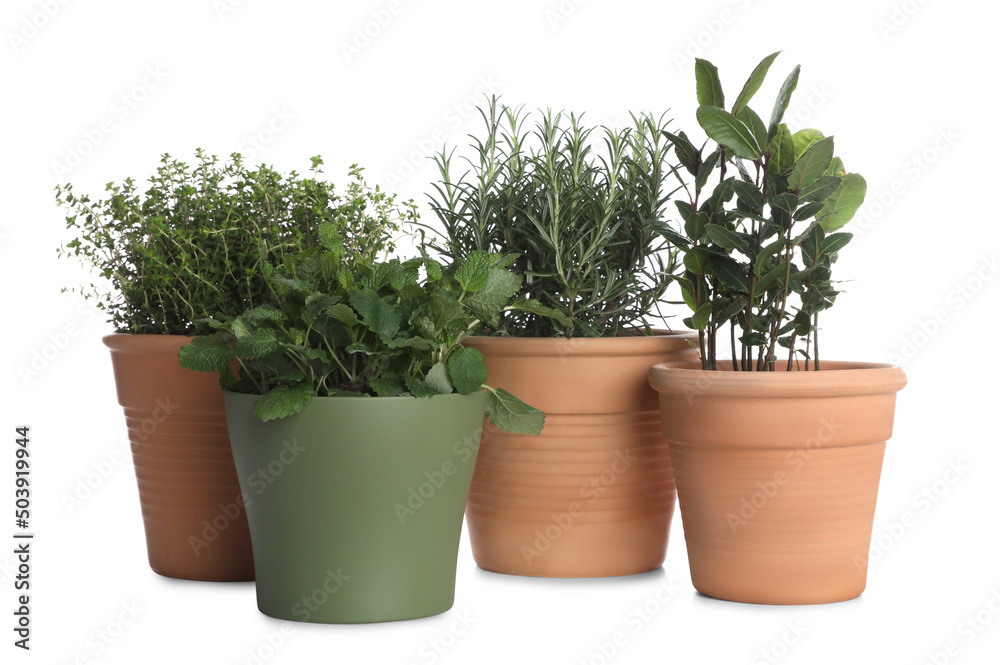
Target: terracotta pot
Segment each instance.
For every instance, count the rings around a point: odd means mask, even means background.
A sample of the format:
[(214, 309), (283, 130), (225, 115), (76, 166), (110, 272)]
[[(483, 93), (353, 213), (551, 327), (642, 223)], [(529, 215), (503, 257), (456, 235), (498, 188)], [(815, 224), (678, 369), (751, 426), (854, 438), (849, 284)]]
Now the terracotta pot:
[(697, 336), (686, 333), (638, 337), (571, 339), (473, 337), (464, 343), (483, 352), (487, 362), (489, 386), (505, 388), (546, 413), (546, 424), (540, 436), (511, 435), (487, 424), (466, 512), (474, 558), (481, 568), (500, 573), (547, 577), (596, 577), (635, 574), (655, 569), (663, 564), (676, 495), (666, 439), (661, 434), (656, 395), (645, 379), (652, 364), (697, 356), (690, 343)]
[(730, 369), (706, 373), (698, 361), (657, 365), (650, 370), (649, 381), (660, 393), (664, 432), (670, 442), (693, 584), (702, 594), (733, 601), (772, 604), (804, 604), (834, 602), (858, 597), (866, 586), (868, 554), (885, 443), (891, 437), (896, 394), (907, 382), (902, 370), (891, 365), (824, 361), (822, 371), (732, 372), (730, 363), (718, 363)]
[(256, 563), (258, 608), (265, 614), (281, 619), (325, 623), (363, 623), (419, 618), (443, 612), (453, 606), (462, 518), (482, 429), (486, 390), (467, 395), (452, 394), (423, 398), (317, 397), (299, 414), (262, 423), (252, 411), (257, 395), (226, 393), (226, 408), (238, 474), (249, 499), (247, 507)]
[(211, 581), (242, 581), (255, 579), (249, 532), (229, 442), (223, 395), (217, 375), (182, 369), (177, 358), (180, 347), (191, 340), (185, 336), (112, 334), (102, 339), (110, 349), (119, 403), (124, 409), (137, 479), (150, 567), (156, 572), (167, 577)]

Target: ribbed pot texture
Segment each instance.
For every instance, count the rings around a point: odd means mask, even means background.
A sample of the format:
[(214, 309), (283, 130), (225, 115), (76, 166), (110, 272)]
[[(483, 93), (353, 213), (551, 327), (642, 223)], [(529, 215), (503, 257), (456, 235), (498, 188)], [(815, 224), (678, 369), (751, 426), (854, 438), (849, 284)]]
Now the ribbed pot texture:
[(179, 366), (178, 351), (192, 339), (185, 336), (112, 334), (102, 340), (110, 350), (118, 398), (124, 410), (137, 480), (150, 566), (156, 573), (173, 578), (210, 581), (243, 581), (255, 579), (249, 532), (229, 443), (222, 392), (217, 375), (192, 371)]
[(260, 612), (280, 619), (325, 623), (361, 623), (411, 619), (441, 613), (453, 606), (457, 560), (463, 514), (482, 430), (486, 390), (467, 395), (453, 394), (422, 398), (317, 397), (298, 414), (262, 423), (251, 411), (257, 396), (226, 392), (226, 406), (233, 451), (240, 480), (247, 497), (247, 507), (257, 573), (256, 595)]
[(667, 443), (662, 434), (656, 394), (647, 383), (648, 368), (655, 363), (695, 357), (694, 334), (661, 334), (643, 337), (566, 339), (472, 337), (465, 344), (485, 354), (490, 386), (504, 388), (546, 413), (545, 427), (539, 436), (511, 435), (487, 424), (466, 511), (472, 548), (477, 564), (485, 570), (516, 575), (571, 578), (627, 575), (654, 570), (664, 561), (676, 494)]
[(729, 361), (718, 365), (727, 369), (708, 373), (696, 362), (659, 364), (651, 369), (649, 381), (660, 393), (664, 432), (669, 439), (693, 584), (702, 594), (732, 601), (768, 604), (805, 604), (835, 602), (858, 597), (866, 587), (869, 548), (885, 444), (892, 434), (896, 393), (906, 385), (904, 371), (891, 365), (824, 361), (821, 371), (733, 372)]

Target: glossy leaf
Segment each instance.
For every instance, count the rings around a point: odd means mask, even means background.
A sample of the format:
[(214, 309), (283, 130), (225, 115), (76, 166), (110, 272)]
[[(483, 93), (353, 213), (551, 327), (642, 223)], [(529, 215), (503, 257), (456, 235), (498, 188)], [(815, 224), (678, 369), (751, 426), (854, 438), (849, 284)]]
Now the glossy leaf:
[(736, 156), (745, 159), (757, 159), (761, 157), (762, 152), (756, 141), (751, 130), (736, 117), (722, 109), (707, 105), (700, 105), (695, 116), (708, 136), (731, 151)]

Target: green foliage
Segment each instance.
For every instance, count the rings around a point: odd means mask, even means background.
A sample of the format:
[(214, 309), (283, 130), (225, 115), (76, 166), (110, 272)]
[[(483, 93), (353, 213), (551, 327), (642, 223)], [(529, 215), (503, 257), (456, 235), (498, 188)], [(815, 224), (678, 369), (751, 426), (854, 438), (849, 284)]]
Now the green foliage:
[[(482, 353), (460, 345), (483, 324), (495, 325), (502, 314), (520, 308), (514, 297), (521, 285), (519, 277), (510, 273), (501, 255), (480, 253), (446, 267), (427, 257), (405, 260), (375, 261), (373, 250), (384, 249), (384, 239), (374, 238), (374, 246), (363, 243), (346, 253), (342, 245), (352, 245), (350, 237), (340, 244), (326, 241), (326, 232), (319, 235), (325, 239), (318, 245), (284, 257), (281, 263), (264, 269), (271, 301), (233, 316), (219, 315), (210, 323), (215, 332), (181, 348), (180, 364), (194, 370), (220, 372), (223, 388), (260, 396), (253, 409), (263, 421), (299, 413), (316, 396), (363, 396), (427, 398), (438, 394), (471, 393), (486, 387), (491, 393), (489, 414), (498, 425), (514, 433), (538, 434), (545, 415), (507, 393), (484, 386), (488, 374)], [(234, 360), (239, 364), (239, 378), (229, 370)]]
[(60, 255), (75, 257), (97, 273), (96, 283), (70, 290), (95, 299), (117, 331), (139, 334), (204, 334), (211, 331), (205, 319), (217, 315), (233, 316), (265, 302), (270, 292), (265, 273), (266, 266), (315, 243), (317, 236), (332, 252), (367, 261), (362, 248), (388, 248), (399, 223), (416, 219), (413, 203), (396, 204), (394, 197), (366, 185), (360, 167), (350, 169), (351, 181), (345, 193), (337, 193), (331, 184), (321, 179), (321, 158), (314, 157), (308, 175), (282, 174), (264, 165), (249, 170), (237, 153), (225, 164), (199, 150), (193, 168), (165, 154), (144, 192), (133, 178), (107, 185), (103, 200), (76, 194), (70, 184), (56, 187), (56, 203), (68, 209), (66, 224), (77, 236), (59, 249)]
[(792, 368), (797, 354), (805, 358), (805, 369), (819, 369), (818, 314), (831, 306), (839, 293), (832, 280), (832, 265), (852, 237), (850, 233), (833, 233), (848, 223), (864, 200), (867, 185), (861, 175), (845, 172), (842, 160), (834, 156), (834, 139), (812, 128), (793, 133), (781, 121), (798, 82), (800, 68), (796, 66), (781, 86), (767, 126), (747, 104), (760, 87), (777, 54), (769, 55), (754, 69), (730, 113), (722, 109), (724, 99), (716, 68), (705, 60), (696, 61), (697, 117), (702, 129), (717, 144), (706, 156), (704, 147), (696, 148), (684, 133), (665, 133), (694, 182), (681, 182), (690, 200), (675, 202), (685, 232), (682, 236), (663, 224), (658, 230), (683, 251), (684, 276), (678, 279), (684, 300), (693, 314), (684, 322), (698, 332), (703, 369), (716, 370), (719, 331), (728, 323), (734, 371), (774, 371), (777, 346), (788, 350), (788, 369)]
[[(587, 126), (579, 116), (548, 112), (530, 129), (528, 115), (520, 108), (501, 106), (494, 97), (480, 112), (485, 123), (484, 137), (473, 139), (469, 171), (458, 178), (452, 172), (453, 153), (444, 152), (436, 158), (441, 175), (430, 201), (443, 226), (443, 237), (432, 237), (426, 245), (449, 259), (467, 261), (458, 278), (463, 288), (483, 288), (470, 303), (471, 307), (496, 308), (495, 291), (502, 294), (520, 277), (517, 295), (524, 306), (504, 313), (489, 329), (496, 334), (519, 336), (612, 336), (639, 328), (646, 330), (645, 318), (654, 312), (676, 269), (676, 252), (657, 230), (665, 217), (669, 194), (664, 187), (671, 171), (669, 142), (662, 137), (668, 123), (650, 115), (633, 115), (633, 126), (623, 130)], [(482, 287), (481, 258), (496, 254), (507, 256), (515, 274), (504, 273)], [(704, 95), (714, 95), (709, 84)]]

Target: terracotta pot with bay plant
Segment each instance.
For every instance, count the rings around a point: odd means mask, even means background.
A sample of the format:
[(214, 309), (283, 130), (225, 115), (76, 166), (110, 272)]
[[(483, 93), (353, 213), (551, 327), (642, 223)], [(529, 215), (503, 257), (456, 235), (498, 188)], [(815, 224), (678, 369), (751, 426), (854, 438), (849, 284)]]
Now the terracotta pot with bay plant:
[[(669, 440), (694, 587), (706, 595), (734, 601), (775, 604), (800, 604), (842, 601), (858, 596), (866, 586), (868, 554), (884, 449), (892, 433), (896, 393), (907, 383), (902, 370), (888, 364), (824, 361), (819, 354), (819, 314), (832, 306), (839, 292), (830, 269), (852, 236), (842, 231), (863, 201), (867, 185), (861, 176), (847, 171), (834, 153), (834, 139), (809, 128), (794, 133), (781, 121), (800, 74), (797, 66), (783, 83), (767, 125), (747, 104), (760, 86), (777, 52), (759, 63), (728, 112), (716, 68), (702, 59), (696, 62), (698, 122), (716, 146), (706, 154), (681, 133), (668, 135), (692, 181), (684, 184), (690, 200), (676, 203), (683, 225), (682, 235), (664, 227), (663, 234), (683, 250), (685, 273), (679, 283), (693, 315), (686, 321), (698, 332), (701, 360), (667, 363), (652, 367), (649, 381), (660, 393), (664, 432)], [(718, 361), (720, 339), (733, 358)]]
[(656, 396), (645, 379), (651, 364), (696, 357), (693, 334), (656, 331), (645, 321), (665, 292), (675, 266), (675, 253), (657, 232), (670, 193), (663, 190), (672, 167), (667, 161), (669, 144), (661, 133), (668, 122), (647, 114), (633, 116), (633, 126), (621, 130), (588, 127), (580, 117), (546, 113), (531, 131), (524, 111), (500, 106), (495, 98), (481, 112), (486, 124), (485, 136), (475, 141), (470, 174), (453, 179), (451, 154), (444, 153), (437, 158), (442, 177), (432, 203), (445, 232), (428, 243), (439, 253), (457, 260), (481, 251), (506, 255), (523, 281), (517, 293), (523, 307), (502, 314), (497, 322), (465, 344), (485, 354), (491, 384), (510, 390), (547, 413), (545, 427), (537, 438), (487, 430), (481, 449), (466, 510), (471, 542), (478, 566), (493, 572), (544, 577), (593, 577), (635, 574), (655, 569), (663, 563), (676, 496), (667, 443), (661, 432)]
[(315, 229), (326, 219), (364, 215), (365, 204), (376, 209), (392, 206), (383, 194), (366, 188), (357, 169), (347, 194), (337, 195), (331, 185), (319, 179), (321, 160), (315, 157), (309, 176), (283, 175), (265, 166), (248, 170), (238, 154), (225, 164), (199, 151), (193, 168), (166, 155), (144, 191), (134, 179), (108, 185), (103, 200), (75, 193), (71, 185), (56, 188), (57, 202), (68, 209), (67, 227), (77, 235), (60, 249), (60, 254), (79, 259), (96, 273), (95, 283), (75, 291), (95, 300), (118, 332), (103, 338), (110, 351), (119, 401), (124, 409), (138, 485), (150, 567), (161, 575), (185, 579), (219, 581), (253, 580), (254, 574), (250, 537), (228, 438), (222, 391), (216, 378), (179, 367), (178, 350), (195, 336), (212, 332), (206, 318), (221, 313), (234, 315), (263, 302), (269, 291), (261, 269), (264, 262), (274, 260), (312, 240)]
[[(539, 432), (545, 415), (503, 390), (486, 386), (487, 370), (482, 354), (461, 344), (482, 322), (495, 323), (503, 310), (518, 306), (511, 301), (521, 279), (508, 271), (501, 256), (478, 253), (447, 267), (429, 258), (377, 261), (381, 238), (374, 227), (344, 227), (331, 223), (320, 226), (321, 247), (292, 256), (265, 271), (272, 293), (269, 302), (232, 317), (218, 317), (213, 335), (198, 338), (181, 350), (181, 363), (191, 369), (222, 372), (231, 443), (241, 487), (252, 500), (247, 507), (256, 568), (258, 608), (264, 613), (280, 619), (326, 623), (382, 622), (423, 617), (447, 611), (454, 603), (456, 564), (464, 510), (483, 428), (484, 411), (497, 427), (524, 435)], [(239, 381), (230, 370), (232, 360), (239, 362)]]

